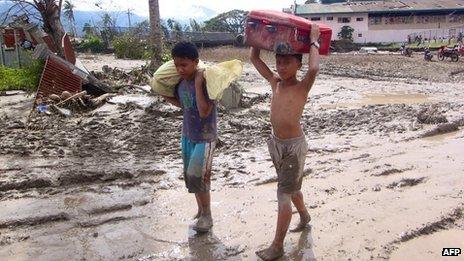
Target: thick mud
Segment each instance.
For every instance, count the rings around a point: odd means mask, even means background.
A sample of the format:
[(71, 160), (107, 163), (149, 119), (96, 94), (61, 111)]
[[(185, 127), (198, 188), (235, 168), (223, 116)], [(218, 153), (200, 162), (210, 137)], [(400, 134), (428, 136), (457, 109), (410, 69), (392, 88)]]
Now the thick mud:
[[(246, 92), (238, 110), (219, 109), (219, 140), (213, 164), (212, 199), (214, 230), (206, 235), (197, 235), (191, 228), (191, 217), (195, 211), (195, 199), (184, 190), (180, 149), (182, 112), (140, 88), (120, 86), (116, 97), (95, 110), (74, 112), (71, 116), (29, 114), (33, 97), (19, 92), (0, 98), (0, 259), (45, 260), (256, 260), (254, 251), (272, 242), (276, 213), (276, 176), (265, 143), (271, 131), (269, 119), (270, 89), (249, 63), (245, 65), (245, 74), (239, 82)], [(302, 190), (312, 217), (311, 227), (301, 233), (288, 233), (283, 260), (382, 260), (397, 256), (397, 250), (406, 255), (402, 245), (413, 243), (419, 238), (450, 230), (463, 232), (462, 216), (464, 163), (462, 159), (464, 112), (463, 74), (448, 74), (459, 69), (462, 63), (423, 62), (417, 57), (410, 59), (395, 55), (349, 55), (332, 55), (323, 59), (321, 72), (312, 91), (301, 120), (309, 145)], [(86, 60), (90, 63), (105, 61), (105, 56)], [(111, 70), (115, 78), (123, 72)], [(121, 68), (132, 66), (125, 61)], [(449, 246), (437, 241), (440, 248)], [(295, 211), (294, 223), (299, 217)]]

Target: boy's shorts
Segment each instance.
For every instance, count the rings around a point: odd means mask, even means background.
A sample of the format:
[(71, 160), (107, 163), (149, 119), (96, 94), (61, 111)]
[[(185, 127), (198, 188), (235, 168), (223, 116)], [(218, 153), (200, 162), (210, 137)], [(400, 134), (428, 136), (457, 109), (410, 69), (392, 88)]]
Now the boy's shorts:
[(278, 176), (278, 192), (292, 194), (299, 191), (302, 185), (303, 173), (308, 146), (306, 141), (304, 135), (296, 138), (288, 139), (280, 139), (271, 134), (267, 142), (268, 144), (268, 148)]
[(187, 137), (183, 136), (181, 142), (182, 150), (182, 154), (184, 166), (183, 170), (185, 183), (189, 193), (195, 193), (206, 192), (210, 191), (210, 182), (212, 163), (212, 157), (216, 142), (199, 143), (195, 143), (189, 140)]

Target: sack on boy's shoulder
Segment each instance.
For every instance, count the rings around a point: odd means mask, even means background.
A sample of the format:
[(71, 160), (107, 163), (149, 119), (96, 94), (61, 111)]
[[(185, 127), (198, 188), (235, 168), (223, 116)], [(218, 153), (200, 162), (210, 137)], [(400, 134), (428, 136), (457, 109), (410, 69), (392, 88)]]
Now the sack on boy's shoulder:
[[(154, 74), (150, 81), (150, 85), (153, 91), (157, 94), (170, 97), (174, 97), (174, 93), (175, 87), (179, 82), (181, 78), (177, 72), (175, 65), (173, 60), (170, 60), (159, 67)], [(198, 68), (205, 68), (205, 65), (201, 60), (198, 65)]]
[[(207, 85), (207, 89), (210, 99), (218, 100), (221, 99), (223, 91), (229, 86), (231, 82), (239, 78), (243, 70), (243, 65), (241, 61), (237, 60), (233, 60), (220, 63), (207, 67), (201, 60), (198, 65), (198, 69), (205, 69), (205, 78)], [(171, 60), (160, 66), (153, 76), (150, 82), (150, 86), (155, 93), (165, 96), (174, 97), (175, 87), (181, 79), (177, 72), (173, 61)]]
[(225, 89), (229, 87), (232, 82), (240, 77), (243, 71), (243, 63), (239, 60), (230, 60), (232, 61), (227, 61), (210, 66), (206, 68), (204, 73), (207, 85), (208, 96), (214, 100), (220, 100)]

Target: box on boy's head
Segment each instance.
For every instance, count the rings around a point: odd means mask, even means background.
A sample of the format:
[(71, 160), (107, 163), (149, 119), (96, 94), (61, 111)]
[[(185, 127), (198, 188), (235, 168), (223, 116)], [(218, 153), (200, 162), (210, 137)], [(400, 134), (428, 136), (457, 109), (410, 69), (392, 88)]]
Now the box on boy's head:
[[(244, 42), (246, 45), (253, 46), (264, 49), (283, 54), (300, 53), (310, 53), (310, 27), (312, 22), (306, 19), (294, 15), (276, 11), (260, 10), (252, 10), (249, 14), (246, 21)], [(320, 29), (319, 52), (322, 55), (328, 55), (329, 51), (332, 34), (332, 29), (325, 25), (318, 23)]]

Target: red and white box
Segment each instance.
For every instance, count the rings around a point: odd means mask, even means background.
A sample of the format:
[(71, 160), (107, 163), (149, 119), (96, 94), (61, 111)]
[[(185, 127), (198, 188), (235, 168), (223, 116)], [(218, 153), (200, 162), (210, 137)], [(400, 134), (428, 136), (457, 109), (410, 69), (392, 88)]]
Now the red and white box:
[[(276, 11), (264, 10), (252, 10), (249, 14), (246, 21), (244, 42), (246, 45), (253, 46), (264, 49), (283, 54), (302, 53), (309, 53), (310, 49), (310, 33), (312, 22), (306, 19), (290, 14)], [(318, 23), (320, 30), (320, 37), (318, 41), (320, 45), (319, 52), (322, 55), (328, 55), (329, 53), (332, 34), (332, 29), (326, 25)]]

